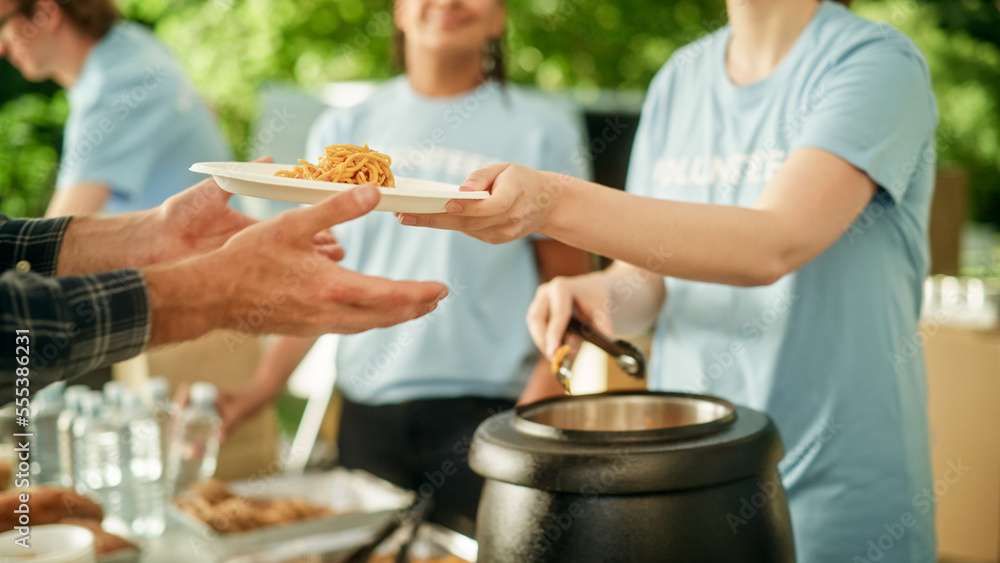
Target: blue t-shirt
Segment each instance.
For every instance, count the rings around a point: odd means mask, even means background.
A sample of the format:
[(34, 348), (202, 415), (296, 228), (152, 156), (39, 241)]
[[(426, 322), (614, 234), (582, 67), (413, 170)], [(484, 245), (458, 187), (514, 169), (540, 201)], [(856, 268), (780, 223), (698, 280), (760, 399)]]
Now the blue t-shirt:
[[(928, 267), (927, 225), (935, 168), (934, 132), (938, 116), (925, 61), (911, 41), (891, 28), (858, 18), (839, 4), (825, 2), (773, 74), (754, 84), (734, 86), (724, 69), (729, 27), (678, 51), (655, 78), (645, 104), (629, 170), (628, 191), (645, 196), (680, 201), (751, 207), (790, 153), (807, 146), (831, 152), (869, 175), (880, 188), (858, 219), (835, 244), (805, 266), (766, 287), (747, 288), (666, 278), (667, 301), (657, 323), (650, 387), (716, 395), (768, 413), (779, 428), (787, 452), (779, 467), (788, 493), (799, 562), (921, 562), (934, 560), (933, 506), (926, 413), (926, 387), (922, 353), (915, 353), (922, 283)], [(738, 534), (739, 519), (730, 522)]]
[(104, 211), (111, 214), (155, 207), (169, 197), (202, 180), (204, 176), (187, 170), (193, 162), (231, 160), (231, 152), (220, 132), (215, 118), (187, 80), (169, 52), (142, 26), (127, 21), (115, 25), (93, 48), (87, 57), (77, 82), (68, 92), (70, 111), (65, 129), (64, 145), (56, 187), (62, 191), (83, 182), (103, 183), (112, 189)]
[[(396, 326), (340, 338), (336, 361), (339, 387), (348, 399), (367, 404), (388, 404), (417, 399), (474, 396), (517, 398), (538, 356), (525, 324), (525, 315), (539, 281), (531, 239), (493, 246), (457, 232), (399, 226), (393, 214), (375, 212), (336, 228), (336, 234), (347, 254), (342, 264), (365, 274), (391, 278), (441, 281), (449, 286), (450, 294), (431, 315)], [(366, 101), (350, 109), (326, 111), (312, 128), (306, 158), (315, 161), (326, 145), (346, 143), (368, 146), (392, 157), (393, 175), (461, 184), (469, 173), (492, 163), (510, 162), (587, 178), (590, 165), (583, 148), (582, 123), (532, 100), (515, 88), (488, 83), (463, 96), (430, 99), (414, 92), (404, 76), (391, 81)]]

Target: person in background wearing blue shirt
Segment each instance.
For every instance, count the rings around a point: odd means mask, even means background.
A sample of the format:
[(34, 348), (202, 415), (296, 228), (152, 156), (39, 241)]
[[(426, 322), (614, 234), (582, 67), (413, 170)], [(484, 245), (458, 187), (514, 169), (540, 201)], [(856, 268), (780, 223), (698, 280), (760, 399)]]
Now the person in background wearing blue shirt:
[[(578, 274), (591, 270), (588, 254), (542, 236), (497, 248), (457, 233), (434, 231), (415, 232), (398, 225), (391, 214), (375, 214), (337, 229), (338, 240), (346, 250), (345, 266), (392, 279), (411, 277), (448, 282), (453, 295), (425, 320), (339, 340), (336, 360), (337, 384), (345, 400), (339, 434), (339, 463), (363, 469), (434, 499), (435, 511), (431, 519), (471, 535), (482, 482), (467, 466), (466, 456), (474, 428), (491, 414), (511, 408), (521, 393), (524, 401), (562, 393), (543, 358), (535, 351), (523, 319), (539, 282), (560, 275)], [(307, 156), (317, 157), (328, 144), (365, 144), (391, 156), (394, 175), (459, 184), (471, 171), (491, 163), (509, 161), (581, 177), (588, 175), (581, 124), (504, 84), (500, 45), (507, 10), (499, 0), (398, 0), (394, 13), (407, 74), (389, 82), (366, 101), (355, 107), (322, 115), (312, 129)], [(240, 391), (223, 393), (219, 407), (227, 428), (250, 415), (275, 396), (316, 339), (282, 338), (268, 351), (251, 385)]]
[(230, 160), (231, 153), (211, 112), (186, 79), (170, 53), (141, 25), (123, 21), (112, 0), (0, 0), (0, 52), (31, 82), (51, 79), (68, 90), (70, 109), (64, 133), (64, 141), (55, 194), (45, 215), (51, 217), (106, 212), (111, 214), (155, 207), (177, 192), (178, 187), (196, 183), (202, 178), (187, 169), (193, 162)]
[[(491, 197), (481, 201), (452, 201), (446, 214), (398, 216), (402, 224), (459, 230), (497, 244), (536, 232), (617, 260), (608, 270), (550, 283), (539, 289), (528, 316), (534, 341), (551, 357), (575, 303), (604, 330), (628, 334), (656, 326), (650, 381), (651, 388), (712, 394), (769, 413), (780, 430), (787, 451), (779, 466), (790, 505), (798, 562), (934, 562), (934, 497), (930, 467), (923, 356), (905, 352), (917, 336), (922, 283), (928, 268), (927, 225), (935, 172), (937, 112), (925, 59), (910, 40), (892, 28), (857, 18), (842, 4), (814, 0), (728, 1), (729, 25), (675, 52), (651, 84), (631, 158), (627, 193), (515, 165), (495, 165), (470, 175), (464, 189), (491, 190)], [(720, 524), (739, 534), (741, 521), (720, 515)]]

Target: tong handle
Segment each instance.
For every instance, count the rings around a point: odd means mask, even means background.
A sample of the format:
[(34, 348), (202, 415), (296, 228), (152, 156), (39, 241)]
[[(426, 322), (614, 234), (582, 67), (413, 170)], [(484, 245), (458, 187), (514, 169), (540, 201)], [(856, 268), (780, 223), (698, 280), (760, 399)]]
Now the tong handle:
[(622, 355), (629, 355), (617, 342), (613, 341), (598, 331), (590, 325), (572, 316), (567, 327), (567, 332), (571, 332), (586, 341), (590, 342), (610, 355), (617, 358)]
[(614, 358), (619, 365), (628, 375), (642, 379), (645, 375), (645, 358), (640, 350), (630, 343), (623, 340), (613, 340), (578, 318), (574, 315), (570, 319), (565, 332), (575, 334), (584, 340), (593, 344)]

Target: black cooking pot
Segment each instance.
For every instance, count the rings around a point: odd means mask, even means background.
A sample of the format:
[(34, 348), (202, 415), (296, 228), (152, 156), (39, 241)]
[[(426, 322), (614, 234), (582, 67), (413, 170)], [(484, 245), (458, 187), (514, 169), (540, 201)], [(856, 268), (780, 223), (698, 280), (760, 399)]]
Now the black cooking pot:
[(776, 469), (784, 451), (777, 430), (766, 415), (713, 397), (675, 393), (620, 392), (596, 395), (550, 399), (493, 416), (480, 425), (472, 442), (469, 461), (473, 470), (486, 478), (476, 523), (480, 563), (582, 562), (757, 562), (778, 563), (795, 561), (787, 499)]

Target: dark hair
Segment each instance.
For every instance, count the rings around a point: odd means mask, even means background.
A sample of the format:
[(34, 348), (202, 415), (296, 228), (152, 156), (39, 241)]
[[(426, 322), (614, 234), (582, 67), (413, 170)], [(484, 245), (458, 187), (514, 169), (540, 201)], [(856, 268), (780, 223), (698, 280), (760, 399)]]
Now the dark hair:
[(849, 8), (852, 0), (832, 0), (835, 2), (843, 4), (845, 7)]
[[(480, 78), (484, 82), (492, 80), (502, 85), (506, 85), (505, 64), (505, 50), (502, 38), (491, 39), (486, 43), (482, 70)], [(403, 31), (397, 28), (394, 35), (393, 56), (393, 65), (398, 72), (405, 72), (406, 68), (405, 61), (405, 35)]]
[[(94, 38), (102, 38), (122, 16), (120, 12), (112, 0), (54, 0), (63, 14), (78, 31)], [(34, 16), (39, 0), (18, 0), (20, 11), (29, 17)]]

